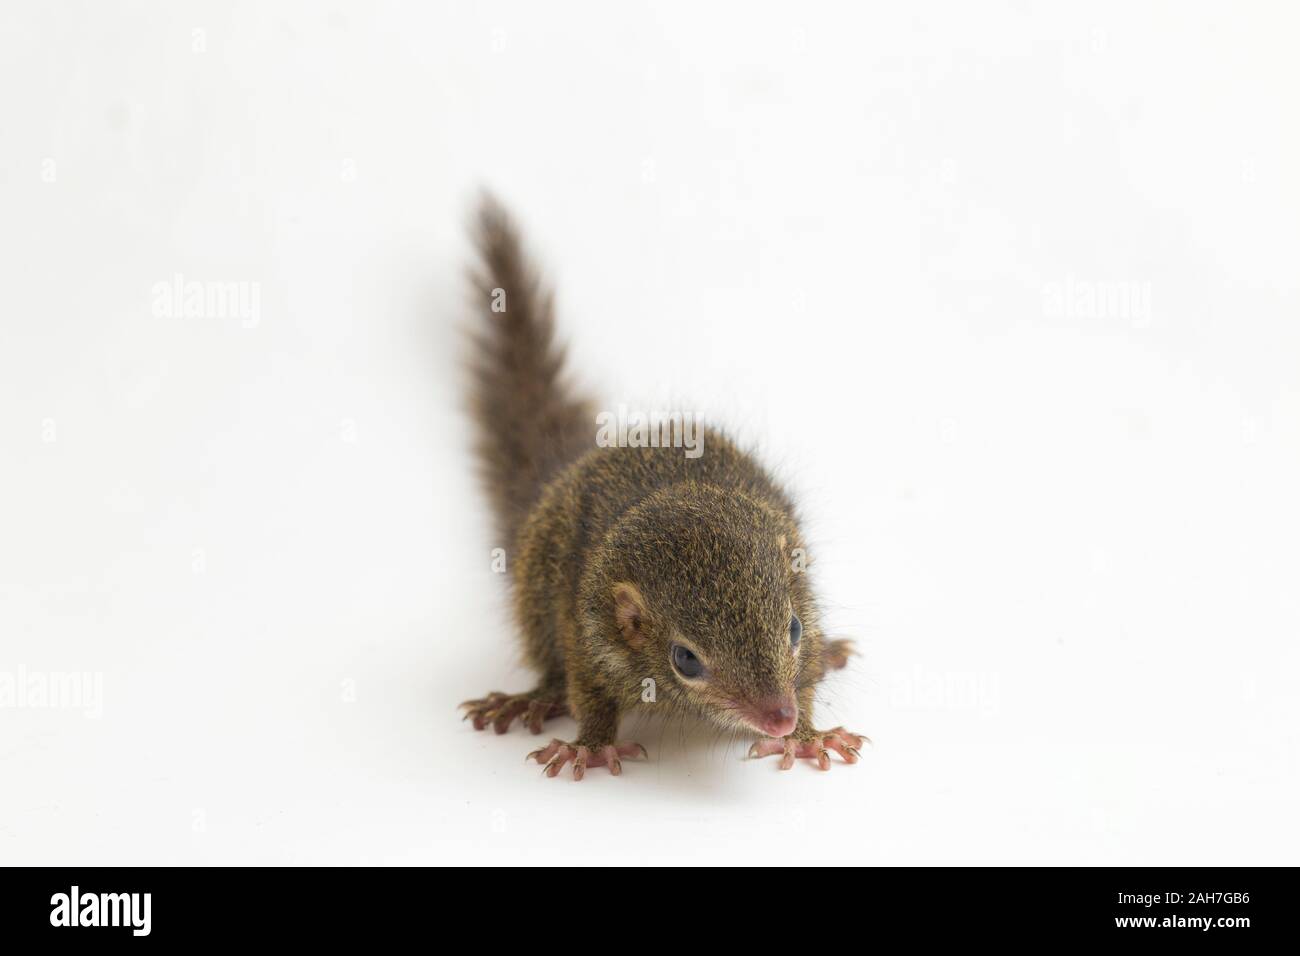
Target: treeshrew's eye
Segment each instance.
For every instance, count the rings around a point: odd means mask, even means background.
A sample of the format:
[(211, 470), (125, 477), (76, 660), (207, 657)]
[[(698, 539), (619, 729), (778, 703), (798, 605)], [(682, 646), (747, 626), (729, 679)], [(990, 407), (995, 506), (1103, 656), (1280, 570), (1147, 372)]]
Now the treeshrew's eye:
[(703, 674), (704, 666), (697, 656), (692, 651), (679, 644), (672, 646), (671, 655), (672, 662), (675, 668), (684, 678), (698, 678)]
[(792, 647), (797, 647), (800, 642), (802, 634), (802, 625), (797, 615), (792, 615), (789, 626), (790, 642)]

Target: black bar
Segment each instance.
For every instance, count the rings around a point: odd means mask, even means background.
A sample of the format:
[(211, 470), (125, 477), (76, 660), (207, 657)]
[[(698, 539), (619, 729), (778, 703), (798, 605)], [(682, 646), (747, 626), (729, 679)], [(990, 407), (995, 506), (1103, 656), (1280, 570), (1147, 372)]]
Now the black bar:
[[(333, 945), (481, 931), (486, 938), (505, 928), (530, 926), (599, 937), (618, 931), (624, 913), (629, 937), (654, 930), (654, 919), (728, 921), (744, 936), (782, 925), (794, 932), (807, 929), (811, 943), (833, 922), (848, 927), (869, 925), (871, 933), (972, 943), (991, 940), (1128, 941), (1141, 945), (1210, 940), (1223, 946), (1295, 937), (1294, 870), (1213, 868), (977, 869), (764, 870), (712, 878), (704, 874), (630, 873), (611, 878), (576, 871), (550, 876), (502, 871), (457, 873), (424, 869), (308, 868), (9, 868), (1, 871), (0, 928), (7, 942), (172, 942), (226, 943), (319, 940)], [(67, 926), (74, 885), (86, 920), (118, 921), (119, 926)], [(601, 909), (610, 913), (608, 924), (594, 918)], [(148, 923), (142, 919), (148, 893)]]

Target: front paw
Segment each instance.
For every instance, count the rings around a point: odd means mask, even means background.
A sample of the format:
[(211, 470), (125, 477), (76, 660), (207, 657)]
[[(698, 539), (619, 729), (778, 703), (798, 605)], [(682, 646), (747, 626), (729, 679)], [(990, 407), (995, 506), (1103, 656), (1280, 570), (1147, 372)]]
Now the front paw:
[(582, 780), (587, 767), (607, 766), (611, 774), (616, 776), (621, 774), (621, 758), (648, 758), (645, 748), (636, 743), (617, 743), (594, 747), (572, 744), (554, 738), (548, 745), (527, 755), (526, 759), (534, 759), (545, 766), (543, 772), (548, 777), (556, 777), (567, 762), (573, 762), (573, 780)]
[(832, 750), (839, 754), (845, 763), (852, 764), (858, 762), (862, 745), (871, 743), (869, 738), (848, 732), (840, 726), (829, 731), (813, 731), (797, 732), (782, 739), (768, 738), (755, 743), (748, 753), (751, 759), (776, 754), (782, 754), (779, 769), (788, 770), (792, 768), (796, 759), (815, 759), (820, 770), (829, 770), (831, 761), (828, 753)]

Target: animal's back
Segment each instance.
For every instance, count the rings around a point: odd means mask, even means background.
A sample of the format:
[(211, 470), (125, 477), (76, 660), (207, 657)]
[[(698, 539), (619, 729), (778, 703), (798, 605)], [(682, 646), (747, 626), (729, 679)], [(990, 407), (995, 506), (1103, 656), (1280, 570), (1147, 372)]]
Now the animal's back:
[[(513, 564), (516, 612), (529, 661), (541, 670), (563, 673), (565, 649), (571, 646), (579, 622), (578, 591), (584, 563), (620, 517), (655, 493), (686, 484), (749, 497), (790, 515), (794, 509), (789, 499), (756, 461), (718, 430), (702, 429), (699, 456), (689, 458), (681, 447), (594, 447), (562, 471), (547, 485), (522, 527)], [(591, 437), (596, 435), (593, 417)]]

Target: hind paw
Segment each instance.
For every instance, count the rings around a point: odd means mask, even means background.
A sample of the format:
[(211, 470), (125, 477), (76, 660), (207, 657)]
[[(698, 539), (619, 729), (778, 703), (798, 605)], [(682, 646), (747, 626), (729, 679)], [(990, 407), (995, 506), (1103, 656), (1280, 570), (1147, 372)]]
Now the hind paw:
[(472, 719), (475, 730), (484, 730), (490, 723), (497, 734), (504, 734), (518, 717), (533, 734), (541, 734), (544, 720), (565, 715), (568, 708), (563, 704), (547, 699), (538, 691), (523, 694), (511, 695), (500, 692), (492, 692), (487, 697), (463, 702), (460, 706), (466, 710), (464, 719)]

